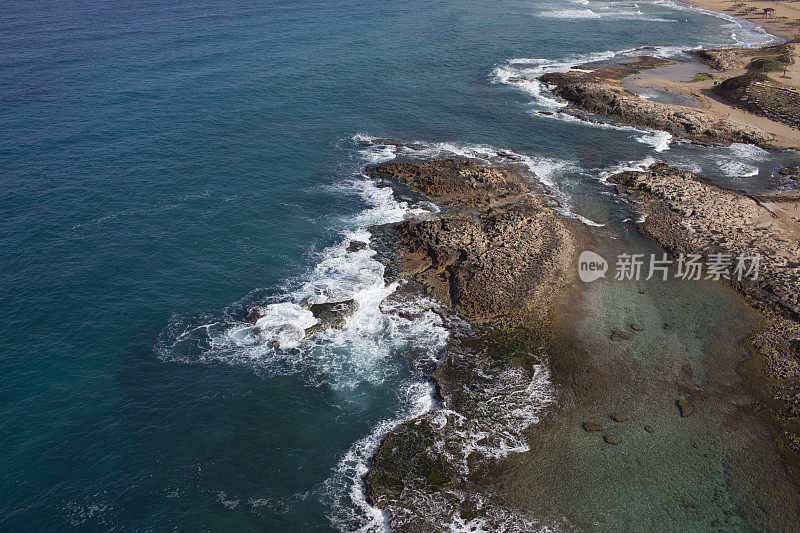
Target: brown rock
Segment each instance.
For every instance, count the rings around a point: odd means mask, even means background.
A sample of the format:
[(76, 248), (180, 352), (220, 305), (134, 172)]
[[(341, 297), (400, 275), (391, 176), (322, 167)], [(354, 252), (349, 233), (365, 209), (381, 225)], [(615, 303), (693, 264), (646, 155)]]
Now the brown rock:
[(610, 415), (610, 418), (617, 422), (622, 422), (627, 421), (629, 417), (625, 415), (617, 413), (613, 413), (615, 414)]
[(620, 444), (621, 440), (618, 436), (611, 434), (607, 435), (605, 435), (604, 438), (605, 442), (609, 444), (615, 445)]
[(631, 333), (627, 332), (617, 329), (613, 329), (610, 338), (615, 341), (626, 340), (631, 339)]
[(654, 432), (654, 428), (652, 426), (648, 425), (646, 425), (645, 427), (644, 425), (644, 430), (649, 433), (653, 433)]
[(256, 308), (251, 309), (246, 319), (249, 323), (255, 324), (261, 318), (266, 315), (266, 311), (262, 308), (258, 307), (254, 307)]
[(636, 323), (629, 326), (635, 331), (640, 332), (644, 330), (644, 327), (640, 324)]
[[(622, 87), (616, 80), (608, 80), (598, 68), (590, 72), (548, 73), (538, 78), (543, 82), (556, 86), (553, 93), (573, 104), (567, 111), (581, 110), (573, 113), (591, 120), (593, 116), (598, 115), (615, 118), (630, 124), (635, 124), (668, 132), (678, 138), (686, 138), (700, 142), (729, 144), (733, 142), (770, 146), (774, 141), (775, 136), (751, 125), (737, 123), (704, 109), (692, 108), (644, 99)], [(580, 111), (593, 114), (588, 116)]]
[(602, 431), (603, 429), (603, 425), (595, 422), (587, 421), (586, 421), (582, 423), (583, 427), (586, 431)]
[(677, 405), (680, 411), (681, 417), (686, 417), (690, 416), (693, 412), (694, 408), (692, 404), (689, 399), (685, 398), (681, 398), (676, 401), (676, 405)]
[(367, 245), (367, 243), (362, 241), (351, 241), (349, 245), (346, 250), (348, 251), (346, 252), (357, 252), (366, 249)]

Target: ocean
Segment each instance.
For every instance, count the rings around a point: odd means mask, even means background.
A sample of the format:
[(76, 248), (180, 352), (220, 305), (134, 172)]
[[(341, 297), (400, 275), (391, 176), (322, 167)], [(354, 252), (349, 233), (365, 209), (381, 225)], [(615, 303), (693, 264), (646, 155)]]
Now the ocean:
[[(601, 126), (539, 113), (560, 107), (540, 83), (510, 84), (513, 75), (555, 71), (591, 60), (643, 53), (668, 57), (692, 47), (767, 43), (774, 39), (755, 26), (668, 1), (493, 1), (370, 2), (361, 0), (71, 2), (6, 0), (0, 7), (0, 371), (0, 529), (8, 531), (92, 530), (209, 531), (380, 530), (382, 514), (367, 504), (360, 481), (381, 438), (400, 422), (433, 406), (429, 375), (449, 336), (439, 317), (429, 311), (414, 321), (380, 307), (396, 286), (383, 284), (383, 266), (368, 250), (347, 254), (349, 241), (370, 239), (369, 227), (435, 208), (403, 203), (365, 177), (363, 166), (395, 157), (392, 149), (365, 145), (363, 140), (388, 136), (419, 144), (425, 156), (459, 154), (474, 157), (503, 150), (519, 154), (567, 215), (625, 236), (633, 212), (602, 181), (609, 171), (661, 159), (746, 190), (789, 187), (773, 174), (787, 156), (747, 146), (703, 147), (672, 141), (668, 135), (633, 128)], [(344, 327), (298, 342), (308, 316), (301, 302), (355, 298), (361, 306)], [(270, 309), (269, 343), (248, 337), (247, 311), (258, 304)]]

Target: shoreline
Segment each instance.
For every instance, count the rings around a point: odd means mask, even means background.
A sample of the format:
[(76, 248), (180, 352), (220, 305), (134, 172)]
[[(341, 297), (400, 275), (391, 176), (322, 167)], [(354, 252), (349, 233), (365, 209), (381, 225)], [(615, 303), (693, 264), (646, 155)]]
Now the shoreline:
[(795, 392), (800, 388), (800, 365), (797, 360), (800, 330), (800, 302), (797, 295), (797, 285), (800, 278), (800, 248), (791, 245), (800, 237), (800, 196), (793, 194), (756, 197), (713, 185), (690, 173), (660, 163), (640, 171), (627, 171), (608, 177), (609, 181), (616, 184), (619, 193), (635, 204), (647, 215), (645, 221), (636, 225), (641, 233), (667, 250), (671, 255), (697, 253), (705, 256), (711, 253), (752, 254), (757, 251), (763, 260), (758, 280), (719, 280), (737, 291), (751, 307), (763, 317), (766, 326), (750, 334), (743, 344), (752, 354), (743, 367), (754, 391), (761, 400), (767, 418), (777, 426), (774, 437), (795, 484), (800, 483), (800, 420)]
[[(521, 464), (532, 454), (511, 454), (522, 456), (508, 462), (485, 459), (486, 464), (480, 465), (480, 459), (469, 453), (460, 460), (455, 460), (446, 453), (430, 453), (437, 443), (443, 441), (445, 449), (458, 448), (451, 435), (439, 442), (436, 435), (460, 417), (459, 410), (470, 402), (460, 403), (474, 392), (474, 384), (468, 378), (475, 362), (467, 359), (477, 344), (497, 351), (497, 338), (490, 341), (478, 327), (484, 321), (479, 310), (481, 304), (461, 305), (460, 299), (473, 297), (475, 287), (454, 288), (452, 280), (459, 277), (449, 270), (454, 266), (451, 250), (431, 245), (450, 230), (444, 223), (430, 231), (424, 228), (445, 220), (457, 221), (459, 208), (452, 212), (449, 205), (454, 202), (461, 207), (489, 209), (482, 214), (472, 213), (470, 217), (484, 218), (498, 209), (502, 211), (518, 200), (518, 194), (501, 193), (502, 199), (484, 198), (470, 206), (470, 191), (445, 191), (435, 182), (441, 177), (436, 175), (424, 179), (401, 177), (390, 172), (383, 176), (370, 174), (393, 187), (398, 183), (443, 208), (442, 213), (425, 220), (416, 220), (394, 225), (391, 231), (399, 232), (403, 249), (396, 267), (399, 278), (408, 280), (410, 290), (420, 296), (432, 296), (448, 311), (445, 315), (465, 317), (468, 322), (457, 323), (447, 320), (452, 339), (431, 378), (440, 405), (424, 414), (403, 422), (383, 438), (371, 461), (364, 481), (369, 504), (383, 511), (387, 526), (393, 530), (435, 524), (432, 517), (422, 519), (423, 515), (430, 515), (442, 505), (468, 522), (471, 516), (487, 518), (494, 511), (505, 512), (504, 498), (494, 499), (491, 493), (471, 492), (476, 484), (490, 483), (498, 465)], [(771, 148), (800, 148), (800, 139), (790, 127), (750, 113), (704, 94), (694, 87), (689, 91), (670, 86), (668, 80), (663, 80), (662, 88), (695, 96), (708, 116), (719, 117), (705, 129), (713, 133), (717, 124), (738, 124), (744, 127), (728, 126), (723, 142), (744, 142)], [(538, 372), (532, 370), (540, 360), (563, 388), (564, 368), (552, 370), (550, 357), (544, 352), (538, 352), (539, 359), (520, 363), (525, 367), (532, 365), (529, 378), (535, 381)], [(700, 405), (707, 402), (704, 392), (686, 384), (678, 386), (691, 404)], [(540, 427), (532, 427), (524, 432), (532, 448), (531, 434), (545, 433), (555, 424), (548, 409)], [(562, 326), (555, 322), (541, 330), (525, 330), (537, 340), (558, 343), (546, 330), (550, 327), (560, 330)], [(499, 328), (502, 345), (507, 345), (513, 319), (502, 326), (490, 319), (490, 329)], [(470, 496), (456, 504), (436, 499), (451, 489)], [(645, 84), (655, 85), (660, 78), (643, 78), (644, 70), (658, 67), (645, 66), (635, 76)], [(750, 364), (749, 359), (733, 360), (721, 358), (736, 370)], [(713, 136), (692, 138), (686, 135), (691, 141), (715, 143)], [(767, 143), (757, 130), (772, 134), (775, 142)], [(752, 346), (743, 336), (736, 344), (743, 349)], [(756, 314), (760, 308), (748, 300), (746, 307)], [(474, 233), (462, 220), (460, 231)], [(583, 362), (567, 362), (567, 367), (579, 368)], [(632, 408), (629, 412), (641, 419), (644, 413)], [(390, 139), (386, 144), (402, 147), (402, 142)], [(471, 183), (481, 189), (484, 181), (471, 179)], [(615, 435), (610, 435), (616, 442), (606, 439), (606, 443), (615, 445), (620, 442)], [(693, 418), (694, 423), (705, 420), (705, 413)], [(574, 407), (559, 408), (554, 411), (574, 411)], [(668, 410), (670, 416), (675, 416), (673, 403)], [(663, 418), (658, 421), (668, 428), (673, 422), (664, 422)], [(654, 127), (648, 124), (632, 121), (628, 123)], [(671, 250), (657, 239), (650, 237), (656, 243)], [(419, 496), (426, 491), (432, 494), (429, 498)], [(533, 513), (535, 520), (548, 517)], [(758, 451), (768, 456), (769, 449)], [(510, 506), (516, 510), (522, 509), (517, 504)], [(659, 393), (668, 395), (673, 394), (668, 390)], [(677, 132), (655, 127), (659, 131)], [(705, 9), (709, 7), (686, 2)], [(736, 72), (726, 72), (726, 78)], [(711, 409), (710, 404), (699, 409)], [(753, 384), (754, 392), (761, 391)]]
[[(752, 144), (767, 149), (800, 151), (800, 51), (795, 45), (800, 38), (787, 40), (797, 32), (793, 23), (787, 26), (785, 15), (763, 20), (723, 12), (732, 11), (714, 0), (698, 0), (687, 4), (702, 11), (713, 12), (723, 19), (747, 21), (781, 41), (773, 44), (685, 50), (690, 60), (668, 58), (657, 52), (657, 47), (641, 47), (637, 54), (620, 53), (607, 59), (590, 59), (585, 63), (572, 65), (570, 69), (545, 72), (531, 68), (497, 74), (504, 83), (519, 84), (537, 83), (570, 105), (539, 114), (567, 113), (581, 120), (642, 126), (701, 144), (728, 145), (732, 143)], [(786, 9), (800, 20), (800, 7), (777, 5), (778, 14)], [(643, 95), (649, 90), (664, 96)], [(633, 85), (644, 91), (632, 90)]]
[[(743, 11), (732, 9), (737, 2), (729, 0), (678, 0), (684, 4), (745, 20), (762, 28), (766, 33), (775, 37), (786, 43), (800, 38), (800, 25), (790, 26), (787, 22), (793, 19), (800, 20), (800, 7), (784, 0), (771, 1), (749, 0), (744, 3), (761, 11), (761, 15), (756, 12), (746, 15)], [(723, 114), (734, 120), (756, 126), (776, 134), (777, 140), (785, 147), (800, 151), (800, 131), (780, 123), (732, 105), (711, 93), (715, 76), (711, 80), (687, 90), (686, 85), (665, 80), (659, 87), (678, 91), (698, 97), (705, 107)], [(795, 46), (792, 54), (794, 62), (786, 68), (786, 77), (780, 76), (778, 82), (796, 89), (800, 89), (800, 47)], [(744, 70), (740, 69), (727, 75), (716, 76), (717, 80), (743, 74)], [(763, 9), (775, 9), (774, 18), (764, 18)], [(759, 45), (751, 48), (763, 48)]]
[(555, 302), (571, 278), (575, 246), (572, 230), (581, 223), (557, 213), (508, 154), (487, 164), (461, 157), (427, 159), (399, 158), (376, 165), (367, 171), (378, 183), (392, 188), (397, 196), (410, 193), (428, 200), (442, 208), (438, 213), (376, 228), (374, 240), (394, 279), (406, 280), (389, 300), (429, 298), (438, 303), (451, 336), (431, 378), (439, 404), (431, 411), (400, 424), (383, 439), (363, 480), (369, 504), (382, 510), (391, 530), (447, 528), (456, 515), (467, 524), (475, 519), (509, 531), (528, 530), (535, 526), (509, 510), (475, 480), (484, 479), (495, 460), (528, 449), (526, 430), (538, 422), (555, 399), (545, 352), (550, 340)]

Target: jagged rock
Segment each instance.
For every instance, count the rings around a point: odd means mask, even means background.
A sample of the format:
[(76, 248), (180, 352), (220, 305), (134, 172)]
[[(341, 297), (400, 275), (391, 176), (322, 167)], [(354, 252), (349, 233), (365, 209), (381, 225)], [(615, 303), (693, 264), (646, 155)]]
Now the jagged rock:
[(739, 50), (733, 49), (700, 49), (698, 50), (689, 50), (685, 53), (693, 55), (699, 58), (705, 63), (716, 69), (721, 71), (739, 69), (744, 67), (746, 63), (740, 54)]
[(603, 425), (595, 422), (588, 421), (584, 421), (582, 425), (585, 430), (590, 432), (597, 431), (602, 431), (603, 429)]
[(362, 241), (351, 241), (348, 247), (346, 248), (347, 252), (357, 252), (366, 249), (367, 245), (367, 243)]
[(644, 99), (622, 87), (615, 76), (596, 68), (587, 74), (582, 72), (548, 73), (538, 79), (550, 85), (555, 85), (553, 91), (555, 95), (568, 101), (575, 108), (590, 113), (614, 118), (625, 122), (668, 132), (677, 138), (684, 138), (706, 143), (724, 144), (737, 143), (755, 144), (759, 146), (771, 146), (774, 142), (774, 136), (755, 127), (734, 122), (707, 110), (676, 105)]
[(316, 304), (312, 304), (309, 308), (315, 318), (319, 320), (319, 324), (312, 326), (308, 329), (317, 328), (316, 331), (320, 328), (340, 328), (344, 326), (347, 317), (351, 315), (357, 311), (359, 306), (357, 301), (352, 299), (336, 302), (328, 302)]
[(610, 415), (610, 418), (617, 422), (622, 422), (626, 421), (630, 417), (617, 413), (613, 413), (615, 414)]
[(266, 316), (266, 311), (262, 308), (256, 307), (251, 309), (246, 319), (249, 323), (256, 324), (260, 318)]
[(690, 416), (693, 412), (694, 408), (690, 400), (686, 398), (679, 398), (676, 402), (680, 412), (681, 417), (686, 417)]
[(618, 445), (621, 441), (621, 438), (615, 435), (611, 434), (603, 436), (606, 443), (614, 445)]

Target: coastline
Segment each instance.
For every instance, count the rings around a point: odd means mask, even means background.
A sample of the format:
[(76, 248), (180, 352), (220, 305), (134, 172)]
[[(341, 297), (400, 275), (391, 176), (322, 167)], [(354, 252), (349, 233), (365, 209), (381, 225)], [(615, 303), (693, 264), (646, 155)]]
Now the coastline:
[(389, 300), (432, 298), (451, 332), (445, 352), (431, 376), (439, 404), (429, 412), (400, 424), (382, 440), (364, 479), (368, 501), (386, 514), (386, 522), (392, 530), (443, 529), (454, 520), (466, 524), (482, 524), (510, 531), (526, 531), (539, 525), (509, 510), (479, 483), (496, 460), (528, 449), (526, 431), (554, 401), (546, 352), (552, 332), (556, 300), (570, 279), (575, 248), (572, 231), (579, 223), (556, 212), (519, 165), (514, 154), (504, 154), (492, 162), (460, 157), (426, 159), (412, 156), (381, 163), (367, 171), (370, 176), (399, 195), (416, 195), (441, 207), (438, 213), (376, 228), (373, 246), (379, 250), (393, 279), (405, 280)]
[[(689, 94), (699, 98), (703, 106), (724, 115), (735, 121), (750, 124), (775, 134), (778, 144), (786, 148), (800, 149), (800, 131), (728, 103), (711, 93), (711, 89), (716, 82), (746, 73), (743, 68), (721, 74), (713, 72), (708, 80), (693, 84), (690, 88), (684, 83), (661, 79), (647, 79), (652, 85)], [(747, 6), (755, 7), (759, 11), (748, 14), (732, 8), (737, 2), (729, 0), (679, 0), (681, 3), (727, 15), (758, 25), (766, 32), (786, 42), (800, 38), (800, 25), (791, 25), (787, 23), (793, 20), (800, 20), (800, 6), (782, 0), (774, 1), (751, 0), (746, 2)], [(779, 82), (795, 89), (800, 89), (800, 48), (795, 46), (792, 54), (794, 61), (786, 68), (786, 78), (776, 72), (775, 77), (780, 75)], [(774, 18), (764, 18), (763, 9), (775, 9)]]
[[(443, 358), (432, 377), (440, 405), (425, 414), (402, 423), (383, 439), (364, 478), (369, 503), (383, 510), (387, 526), (400, 530), (437, 523), (432, 516), (444, 508), (452, 516), (468, 524), (472, 519), (489, 520), (489, 524), (497, 525), (489, 515), (493, 513), (506, 513), (510, 509), (524, 512), (515, 519), (531, 519), (527, 526), (538, 525), (538, 519), (563, 520), (567, 513), (560, 516), (544, 513), (529, 501), (514, 497), (519, 493), (518, 478), (527, 471), (536, 471), (534, 454), (502, 455), (503, 461), (490, 461), (482, 467), (475, 447), (480, 441), (473, 442), (461, 460), (453, 460), (452, 452), (461, 446), (452, 436), (444, 428), (463, 423), (464, 417), (459, 413), (470, 402), (462, 403), (475, 392), (472, 374), (475, 362), (469, 354), (477, 345), (489, 350), (489, 359), (501, 344), (507, 350), (512, 329), (520, 324), (513, 320), (496, 322), (497, 316), (490, 320), (490, 329), (501, 332), (499, 345), (496, 336), (489, 340), (484, 330), (474, 328), (486, 320), (474, 305), (460, 306), (461, 298), (469, 299), (475, 296), (474, 287), (463, 286), (454, 290), (462, 296), (454, 298), (453, 271), (453, 250), (432, 245), (452, 230), (446, 223), (436, 226), (436, 220), (455, 220), (448, 204), (475, 207), (490, 208), (481, 218), (494, 211), (495, 207), (507, 208), (507, 199), (500, 202), (485, 198), (470, 206), (470, 191), (443, 190), (435, 182), (443, 176), (433, 174), (421, 182), (403, 177), (401, 173), (371, 174), (394, 188), (398, 183), (443, 208), (443, 214), (426, 221), (410, 221), (394, 227), (391, 231), (398, 232), (403, 250), (397, 255), (402, 259), (392, 267), (402, 279), (412, 280), (411, 291), (418, 295), (432, 296), (448, 310), (444, 315), (464, 317), (468, 322), (446, 320), (453, 335)], [(745, 380), (738, 368), (750, 366), (752, 359), (744, 356), (744, 347), (754, 346), (762, 333), (748, 335), (755, 327), (758, 312), (765, 309), (748, 300), (747, 304), (742, 301), (734, 305), (735, 311), (749, 316), (749, 326), (739, 325), (730, 335), (737, 336), (734, 354), (727, 354), (718, 348), (709, 350), (707, 365), (726, 367), (714, 370), (715, 389), (706, 391), (692, 383), (690, 368), (688, 382), (678, 372), (665, 390), (645, 392), (646, 396), (659, 396), (661, 404), (657, 415), (625, 403), (631, 400), (604, 398), (600, 404), (610, 412), (613, 405), (621, 405), (636, 420), (657, 420), (661, 429), (684, 430), (679, 426), (675, 426), (676, 404), (680, 407), (680, 417), (684, 416), (681, 401), (688, 401), (691, 409), (701, 410), (692, 420), (694, 426), (689, 432), (703, 432), (696, 424), (707, 424), (711, 417), (723, 417), (719, 412), (727, 402), (741, 401), (742, 393), (731, 388), (731, 380)], [(515, 363), (524, 367), (544, 363), (544, 368), (553, 372), (552, 378), (562, 390), (571, 389), (572, 401), (585, 405), (588, 398), (602, 398), (607, 383), (625, 383), (631, 376), (615, 376), (599, 366), (602, 359), (583, 356), (573, 343), (581, 344), (583, 338), (575, 332), (566, 335), (567, 325), (554, 318), (549, 325), (545, 322), (532, 329), (526, 329), (524, 335), (530, 335), (539, 343), (551, 345), (550, 349), (539, 349), (536, 359)], [(750, 143), (770, 148), (800, 148), (796, 130), (767, 118), (750, 113), (704, 94), (701, 90), (711, 90), (715, 76), (709, 76), (708, 87), (694, 87), (690, 90), (670, 85), (670, 80), (643, 76), (641, 70), (633, 76), (655, 87), (660, 81), (664, 89), (696, 96), (704, 113), (697, 115), (701, 124), (705, 117), (717, 117), (703, 126), (706, 133), (684, 135), (690, 141), (715, 144), (718, 140), (711, 134), (718, 124), (723, 124), (725, 132), (721, 138), (722, 144), (734, 142)], [(726, 423), (743, 430), (748, 423), (762, 433), (750, 437), (761, 446), (754, 454), (751, 464), (768, 464), (770, 480), (782, 495), (775, 500), (794, 501), (793, 484), (778, 481), (782, 474), (795, 474), (795, 469), (785, 468), (780, 456), (768, 444), (769, 429), (764, 417), (753, 412), (748, 407), (731, 416)], [(574, 405), (565, 407), (554, 404), (537, 426), (525, 428), (523, 432), (528, 444), (512, 451), (524, 452), (538, 445), (537, 439), (574, 438), (575, 427), (581, 427), (580, 417), (586, 414), (586, 408), (576, 409)], [(713, 518), (711, 526), (723, 524), (734, 527), (747, 523), (759, 512), (753, 508), (763, 504), (762, 495), (752, 498), (756, 503), (751, 506), (743, 502), (747, 500), (747, 491), (740, 487), (722, 509), (723, 518)], [(730, 289), (712, 282), (707, 284), (711, 292), (718, 291), (735, 301), (739, 295), (732, 296)], [(629, 446), (640, 447), (641, 435), (631, 435), (619, 427)], [(659, 64), (646, 65), (653, 57), (639, 57), (642, 70), (669, 68)], [(645, 122), (629, 120), (623, 115), (614, 117), (624, 122), (647, 126), (662, 131), (666, 129)], [(692, 500), (682, 496), (676, 499), (685, 509), (697, 506)], [(513, 351), (522, 350), (530, 354), (537, 347), (513, 344)], [(404, 146), (402, 141), (375, 139), (395, 148)], [(617, 445), (620, 438), (612, 434), (604, 436), (606, 444)], [(492, 487), (489, 493), (474, 492), (476, 484)], [(568, 298), (556, 297), (560, 305), (576, 296), (572, 290)], [(728, 78), (745, 72), (733, 70), (722, 75)], [(535, 382), (539, 373), (530, 369), (528, 378)], [(767, 142), (759, 131), (772, 135), (775, 142)], [(670, 250), (663, 242), (649, 235), (640, 224), (645, 235)], [(568, 412), (569, 428), (559, 417)], [(516, 196), (500, 187), (501, 196)], [(497, 489), (510, 492), (499, 496), (491, 493)], [(755, 383), (751, 385), (754, 393), (763, 392)], [(427, 491), (435, 495), (430, 497), (419, 497)], [(473, 186), (484, 181), (469, 179)], [(682, 132), (667, 131), (680, 138)], [(753, 405), (757, 403), (752, 397), (745, 395)], [(648, 424), (645, 433), (652, 433), (652, 427)], [(461, 227), (469, 234), (473, 234), (472, 229)], [(685, 107), (671, 105), (661, 109)], [(592, 378), (586, 378), (589, 372), (596, 373)], [(557, 282), (548, 292), (556, 291)], [(503, 479), (495, 484), (497, 474)], [(789, 451), (785, 443), (781, 450)], [(591, 113), (598, 110), (583, 108)], [(421, 515), (431, 515), (422, 520)], [(608, 68), (602, 65), (598, 71)], [(445, 500), (438, 499), (444, 493)], [(436, 228), (430, 230), (431, 222)], [(428, 229), (419, 230), (428, 224)], [(699, 61), (689, 63), (700, 65)]]
[[(547, 109), (538, 111), (543, 115), (566, 114), (584, 121), (645, 127), (701, 144), (728, 145), (732, 143), (753, 144), (763, 148), (800, 150), (800, 56), (794, 40), (787, 40), (796, 33), (794, 22), (787, 24), (785, 15), (776, 15), (775, 19), (758, 19), (752, 15), (738, 19), (758, 24), (762, 31), (782, 41), (776, 44), (686, 50), (690, 60), (673, 59), (673, 54), (652, 46), (607, 54), (589, 54), (584, 62), (542, 65), (535, 60), (514, 60), (494, 73), (499, 82), (515, 85), (533, 94)], [(725, 8), (710, 0), (688, 4), (710, 15), (711, 7)], [(778, 6), (776, 12), (796, 14), (800, 21), (800, 9), (790, 6)], [(714, 12), (721, 18), (733, 21), (739, 13)], [(562, 103), (547, 97), (538, 97), (545, 90), (561, 99)]]

